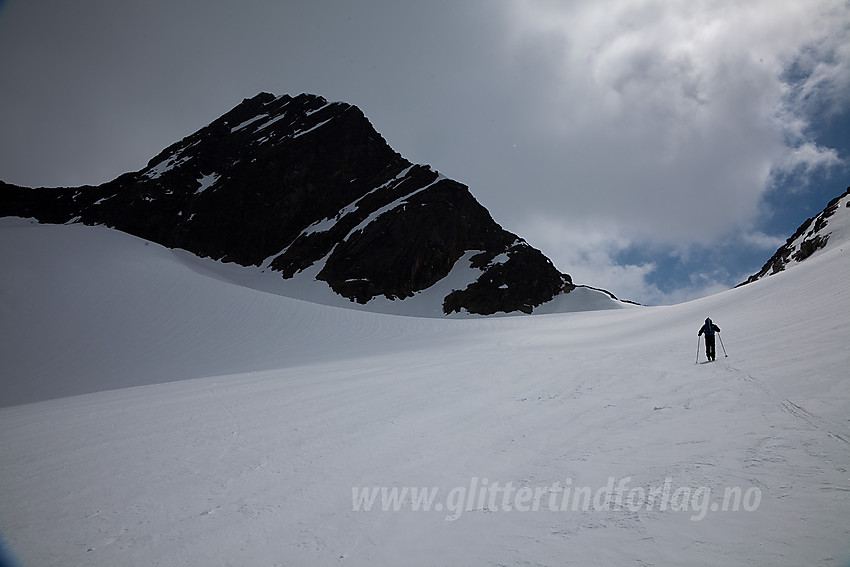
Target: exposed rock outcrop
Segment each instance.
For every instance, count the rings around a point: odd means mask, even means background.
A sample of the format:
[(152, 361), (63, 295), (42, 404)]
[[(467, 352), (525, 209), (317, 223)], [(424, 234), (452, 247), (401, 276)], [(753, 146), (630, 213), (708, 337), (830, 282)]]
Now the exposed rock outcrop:
[(840, 217), (842, 224), (846, 224), (850, 215), (850, 186), (845, 193), (831, 200), (820, 214), (806, 220), (785, 243), (771, 257), (758, 272), (754, 274), (736, 287), (747, 284), (762, 278), (785, 270), (788, 265), (806, 260), (816, 252), (826, 247), (830, 240), (833, 230), (833, 218)]

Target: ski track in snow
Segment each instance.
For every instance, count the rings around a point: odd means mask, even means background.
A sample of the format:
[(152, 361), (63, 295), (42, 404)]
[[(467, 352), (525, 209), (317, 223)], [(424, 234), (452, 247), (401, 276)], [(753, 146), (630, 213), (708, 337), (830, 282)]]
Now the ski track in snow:
[[(847, 565), (850, 558), (850, 436), (847, 338), (850, 334), (849, 263), (843, 248), (833, 248), (795, 268), (748, 286), (677, 306), (487, 319), (446, 320), (390, 316), (316, 305), (238, 286), (188, 268), (172, 251), (102, 228), (34, 225), (5, 219), (0, 225), (0, 251), (6, 271), (0, 279), (0, 339), (5, 399), (42, 399), (0, 409), (0, 529), (24, 565)], [(444, 511), (412, 511), (409, 498), (398, 512), (353, 511), (352, 487), (438, 487), (440, 503), (454, 487), (468, 487), (472, 478), (542, 488), (571, 478), (573, 487), (603, 488), (610, 476), (640, 486), (708, 487), (715, 502), (726, 487), (759, 488), (763, 497), (756, 511), (710, 512), (701, 521), (691, 521), (694, 510), (504, 511), (475, 503), (452, 522)], [(709, 364), (694, 364), (696, 330), (708, 314), (720, 325), (728, 356)]]

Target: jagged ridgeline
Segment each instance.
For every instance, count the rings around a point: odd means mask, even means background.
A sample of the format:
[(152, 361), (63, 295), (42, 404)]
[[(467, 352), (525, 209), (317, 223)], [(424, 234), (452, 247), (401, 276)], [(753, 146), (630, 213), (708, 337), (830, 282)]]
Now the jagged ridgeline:
[(392, 149), (357, 107), (307, 94), (291, 97), (263, 93), (246, 100), (209, 125), (165, 149), (142, 169), (98, 186), (29, 189), (0, 182), (0, 216), (32, 217), (43, 223), (78, 223), (104, 225), (174, 248), (182, 248), (197, 255), (247, 266), (267, 266), (286, 279), (320, 262), (317, 278), (349, 300), (365, 303), (378, 296), (394, 299), (405, 299), (445, 278), (464, 255), (476, 277), (444, 297), (443, 312), (465, 311), (478, 314), (531, 310), (574, 287), (569, 276), (562, 273), (538, 250), (497, 224), (463, 184), (444, 177), (426, 166), (412, 164)]
[[(820, 213), (804, 221), (798, 228), (762, 267), (760, 271), (752, 275), (745, 281), (735, 287), (739, 287), (785, 270), (787, 266), (802, 262), (827, 246), (834, 231), (845, 233), (850, 225), (850, 186), (844, 193), (832, 199)], [(849, 234), (841, 234), (843, 238)]]

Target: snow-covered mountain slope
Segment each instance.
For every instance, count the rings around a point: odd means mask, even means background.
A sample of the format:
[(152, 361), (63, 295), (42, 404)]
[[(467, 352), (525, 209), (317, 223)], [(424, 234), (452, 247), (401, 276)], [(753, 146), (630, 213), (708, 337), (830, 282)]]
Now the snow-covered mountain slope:
[[(0, 406), (116, 388), (173, 381), (188, 378), (292, 366), (329, 356), (357, 356), (377, 349), (392, 353), (411, 332), (428, 343), (439, 342), (444, 329), (419, 321), (360, 313), (307, 303), (296, 299), (369, 311), (440, 317), (441, 298), (451, 291), (453, 283), (466, 286), (468, 273), (459, 273), (403, 302), (375, 298), (365, 306), (349, 301), (313, 279), (315, 268), (286, 281), (277, 274), (201, 258), (180, 250), (174, 251), (108, 228), (77, 225), (40, 225), (26, 219), (0, 218), (0, 261), (5, 268), (0, 280), (0, 340), (5, 375), (0, 386)], [(556, 299), (548, 308), (565, 312), (628, 306), (599, 292), (579, 288)]]
[[(846, 341), (850, 331), (847, 246), (831, 246), (796, 268), (724, 293), (675, 306), (463, 320), (399, 317), (316, 305), (250, 289), (192, 270), (171, 251), (100, 227), (30, 225), (20, 220), (0, 223), (0, 315), (3, 400), (46, 399), (0, 409), (0, 529), (22, 565), (820, 565), (847, 565), (850, 560), (850, 387)], [(708, 315), (722, 328), (718, 362), (695, 364), (697, 330)], [(382, 512), (381, 490), (400, 499)], [(82, 386), (94, 393), (50, 400)]]
[(845, 246), (850, 240), (850, 186), (845, 193), (830, 201), (824, 209), (817, 215), (806, 220), (785, 243), (774, 254), (764, 265), (759, 272), (753, 275), (740, 285), (744, 285), (794, 266), (823, 251), (828, 246)]
[[(464, 289), (483, 275), (483, 270), (474, 266), (474, 258), (480, 251), (468, 251), (455, 264), (447, 276), (428, 288), (417, 292), (403, 301), (376, 297), (363, 304), (349, 300), (335, 293), (317, 277), (325, 265), (321, 261), (287, 279), (282, 279), (278, 273), (265, 269), (252, 269), (233, 264), (198, 257), (179, 249), (173, 251), (185, 266), (201, 274), (227, 282), (257, 290), (323, 305), (376, 313), (415, 317), (464, 318), (481, 316), (464, 310), (447, 314), (442, 309), (444, 299), (456, 291)], [(603, 290), (578, 285), (568, 293), (561, 293), (533, 310), (535, 314), (545, 314), (592, 310), (599, 310), (633, 308), (636, 304), (617, 299)], [(496, 313), (489, 316), (504, 316), (506, 313)]]

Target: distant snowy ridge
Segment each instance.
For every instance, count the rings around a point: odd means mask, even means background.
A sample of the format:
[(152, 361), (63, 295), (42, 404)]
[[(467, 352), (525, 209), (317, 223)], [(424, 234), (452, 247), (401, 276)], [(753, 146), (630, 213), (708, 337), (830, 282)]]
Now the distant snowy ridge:
[(845, 193), (831, 200), (819, 214), (806, 220), (785, 243), (774, 254), (764, 265), (760, 271), (750, 277), (739, 285), (744, 285), (779, 272), (787, 268), (800, 263), (819, 253), (828, 247), (845, 246), (850, 242), (850, 186)]

